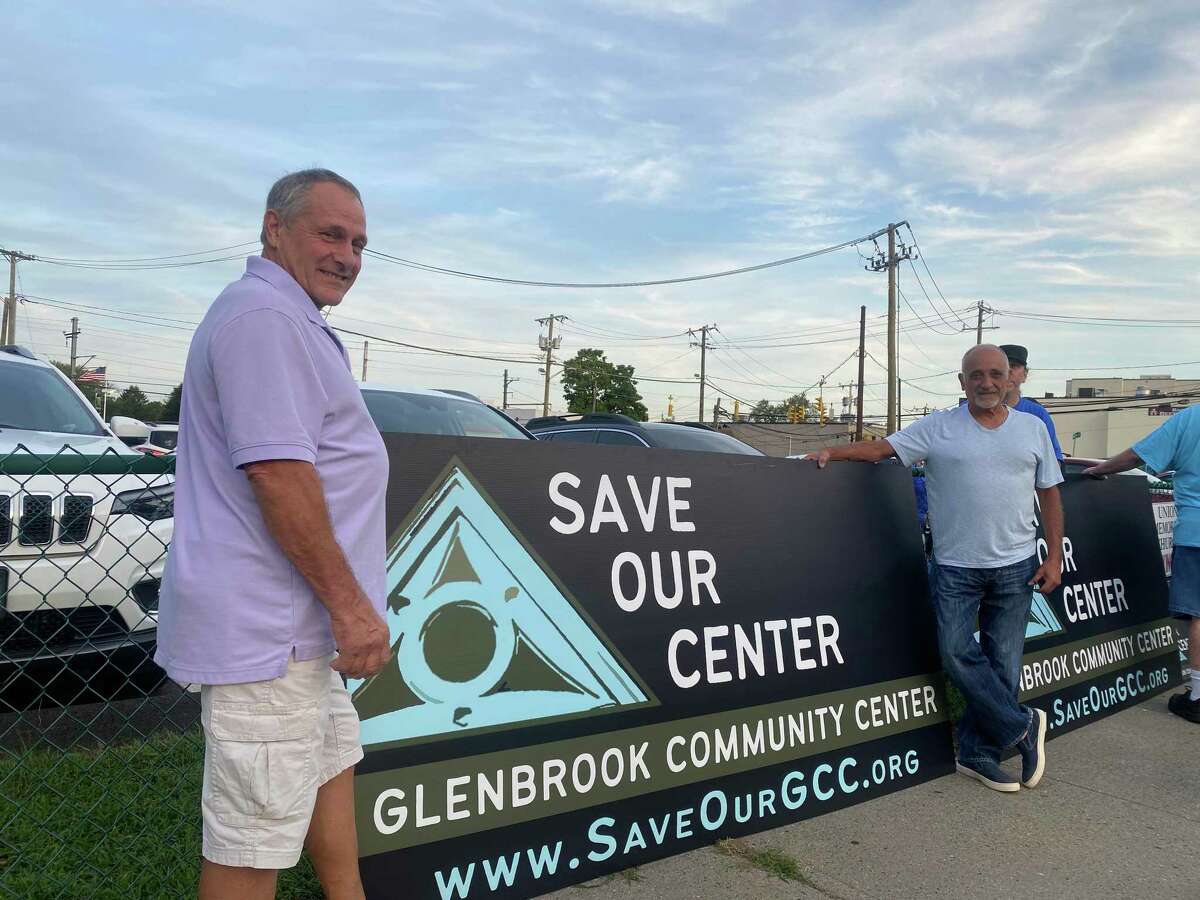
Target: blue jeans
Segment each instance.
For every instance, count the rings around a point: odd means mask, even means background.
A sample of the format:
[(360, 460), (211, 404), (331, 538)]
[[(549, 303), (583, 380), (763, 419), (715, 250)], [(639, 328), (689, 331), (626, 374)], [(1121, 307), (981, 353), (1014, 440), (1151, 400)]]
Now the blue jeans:
[[(958, 758), (963, 762), (999, 761), (1004, 750), (1016, 745), (1031, 723), (1031, 711), (1017, 702), (1021, 662), (1033, 591), (1028, 582), (1039, 565), (1035, 556), (1021, 562), (998, 568), (964, 568), (930, 563), (930, 583), (938, 629), (939, 648), (945, 673), (964, 695), (967, 708), (958, 726)], [(980, 635), (978, 642), (974, 636), (977, 615)]]

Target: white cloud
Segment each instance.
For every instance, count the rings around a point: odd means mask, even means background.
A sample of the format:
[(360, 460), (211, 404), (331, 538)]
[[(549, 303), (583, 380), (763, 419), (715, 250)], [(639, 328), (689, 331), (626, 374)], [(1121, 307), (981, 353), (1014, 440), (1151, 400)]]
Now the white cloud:
[(588, 175), (609, 182), (611, 186), (604, 196), (606, 201), (659, 202), (671, 195), (681, 182), (681, 175), (672, 161), (657, 159), (645, 159), (625, 168), (610, 167), (593, 170)]
[(726, 22), (732, 13), (749, 4), (749, 0), (598, 0), (599, 4), (620, 12), (655, 18), (695, 19), (710, 24), (720, 24)]

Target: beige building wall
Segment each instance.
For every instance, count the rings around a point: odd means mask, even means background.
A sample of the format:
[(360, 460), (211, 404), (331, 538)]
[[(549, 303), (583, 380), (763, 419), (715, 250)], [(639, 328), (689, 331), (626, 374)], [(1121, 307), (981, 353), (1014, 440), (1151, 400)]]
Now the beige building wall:
[[(1151, 415), (1152, 408), (1145, 407), (1110, 410), (1055, 412), (1052, 401), (1042, 401), (1050, 413), (1060, 445), (1066, 455), (1099, 459), (1107, 458), (1127, 448), (1155, 430), (1167, 421), (1167, 416)], [(1081, 436), (1077, 439), (1072, 436), (1078, 432)]]

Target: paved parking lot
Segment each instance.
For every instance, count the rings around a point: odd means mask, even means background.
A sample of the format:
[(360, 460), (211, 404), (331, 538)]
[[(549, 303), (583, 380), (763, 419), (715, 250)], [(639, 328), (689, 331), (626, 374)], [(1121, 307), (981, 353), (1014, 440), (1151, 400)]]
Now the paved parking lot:
[[(1168, 713), (1163, 695), (1054, 741), (1048, 746), (1048, 771), (1041, 787), (1003, 796), (955, 774), (862, 805), (746, 838), (731, 846), (699, 850), (552, 894), (558, 900), (587, 896), (591, 900), (725, 898), (825, 898), (891, 900), (898, 898), (954, 898), (960, 900), (1024, 897), (1082, 900), (1155, 897), (1161, 900), (1194, 900), (1200, 896), (1200, 866), (1195, 857), (1200, 831), (1200, 792), (1193, 764), (1200, 728)], [(783, 868), (799, 873), (784, 881), (777, 873)]]

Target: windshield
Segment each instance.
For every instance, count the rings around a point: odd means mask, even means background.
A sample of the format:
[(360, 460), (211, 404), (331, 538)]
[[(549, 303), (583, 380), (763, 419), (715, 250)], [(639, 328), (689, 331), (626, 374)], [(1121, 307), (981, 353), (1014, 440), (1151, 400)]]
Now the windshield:
[(689, 450), (756, 455), (764, 455), (761, 451), (731, 436), (706, 429), (655, 423), (646, 423), (642, 427), (647, 429), (652, 435), (655, 445), (664, 448), (680, 450)]
[(178, 431), (173, 429), (171, 430), (152, 430), (147, 443), (166, 450), (176, 450), (178, 439)]
[(98, 419), (80, 397), (74, 393), (56, 371), (24, 363), (0, 362), (0, 428), (97, 436), (105, 434)]
[(500, 414), (486, 405), (453, 397), (371, 390), (363, 390), (363, 395), (368, 411), (381, 432), (392, 432), (492, 438), (527, 439), (524, 433)]

